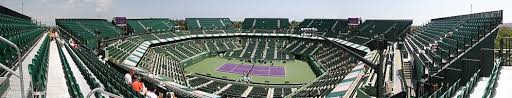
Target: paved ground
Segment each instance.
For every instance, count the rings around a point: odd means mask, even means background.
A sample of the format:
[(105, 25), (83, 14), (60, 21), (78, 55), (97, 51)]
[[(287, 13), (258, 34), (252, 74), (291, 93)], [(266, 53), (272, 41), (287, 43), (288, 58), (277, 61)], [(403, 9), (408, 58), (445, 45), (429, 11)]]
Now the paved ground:
[(512, 96), (512, 92), (511, 94), (510, 91), (512, 87), (512, 66), (503, 66), (499, 74), (498, 73), (498, 78), (496, 86), (495, 94), (494, 98), (510, 98)]
[(53, 40), (50, 44), (49, 60), (48, 73), (47, 89), (46, 92), (47, 97), (58, 98), (69, 98), (70, 96), (68, 92), (68, 88), (67, 87), (63, 69), (63, 66), (62, 66), (60, 57), (58, 51), (57, 43), (54, 41)]
[(393, 62), (393, 93), (396, 94), (402, 91), (402, 83), (404, 79), (404, 77), (402, 77), (402, 60), (400, 50), (396, 50), (392, 53), (394, 53)]

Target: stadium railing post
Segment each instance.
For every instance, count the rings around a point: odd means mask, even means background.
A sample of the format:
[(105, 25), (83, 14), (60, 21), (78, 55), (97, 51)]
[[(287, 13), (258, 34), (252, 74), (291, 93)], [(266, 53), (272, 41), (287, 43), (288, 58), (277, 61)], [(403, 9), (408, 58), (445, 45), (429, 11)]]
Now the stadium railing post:
[(17, 65), (19, 68), (19, 73), (17, 76), (14, 71), (13, 71), (7, 67), (3, 65), (1, 65), (3, 69), (4, 69), (13, 74), (19, 78), (20, 78), (20, 86), (21, 92), (20, 90), (21, 96), (21, 98), (25, 98), (26, 97), (25, 94), (23, 74), (23, 68), (21, 60), (21, 52), (17, 45), (8, 40), (3, 37), (0, 36), (0, 40), (5, 42), (9, 44), (10, 46), (14, 47), (17, 53)]
[(96, 91), (97, 92), (107, 95), (111, 97), (118, 98), (124, 98), (122, 96), (116, 95), (112, 93), (105, 91), (104, 92), (104, 88), (100, 87), (97, 87), (99, 88), (96, 88), (92, 90), (87, 94), (86, 98), (90, 98), (92, 94), (93, 95)]

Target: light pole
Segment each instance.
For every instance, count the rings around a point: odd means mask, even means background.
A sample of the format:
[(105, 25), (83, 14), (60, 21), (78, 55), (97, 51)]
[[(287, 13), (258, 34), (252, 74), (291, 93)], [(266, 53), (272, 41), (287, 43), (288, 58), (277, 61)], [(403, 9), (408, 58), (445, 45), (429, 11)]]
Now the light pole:
[(19, 0), (21, 1), (21, 13), (24, 14), (24, 4), (23, 0)]
[(473, 12), (473, 6), (471, 1), (469, 0), (468, 0), (470, 4), (470, 14), (474, 13)]

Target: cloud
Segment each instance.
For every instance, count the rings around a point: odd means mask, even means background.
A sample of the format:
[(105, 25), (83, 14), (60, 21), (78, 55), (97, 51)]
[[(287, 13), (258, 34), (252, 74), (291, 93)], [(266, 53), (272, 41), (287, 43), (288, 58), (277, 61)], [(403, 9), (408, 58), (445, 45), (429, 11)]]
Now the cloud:
[(97, 0), (95, 1), (96, 5), (96, 11), (99, 12), (106, 12), (110, 11), (110, 10), (112, 6), (112, 0)]
[(74, 8), (78, 5), (81, 4), (76, 0), (67, 0), (67, 1), (65, 5), (65, 6), (69, 7)]
[[(112, 0), (66, 0), (65, 5), (72, 8), (81, 7), (94, 6), (96, 12), (107, 12), (111, 9), (112, 5)], [(49, 0), (42, 0), (43, 2), (47, 2)]]

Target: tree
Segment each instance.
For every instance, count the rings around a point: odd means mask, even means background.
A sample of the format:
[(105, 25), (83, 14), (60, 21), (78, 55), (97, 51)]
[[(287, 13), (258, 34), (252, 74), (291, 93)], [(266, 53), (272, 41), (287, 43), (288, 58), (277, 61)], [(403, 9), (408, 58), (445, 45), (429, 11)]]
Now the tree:
[(290, 29), (294, 29), (299, 28), (299, 26), (300, 22), (293, 20), (295, 21), (291, 21), (290, 25)]
[[(500, 44), (500, 42), (501, 38), (506, 37), (512, 37), (512, 28), (510, 27), (503, 26), (501, 27), (500, 28), (498, 34), (495, 41), (495, 48), (499, 48)], [(510, 45), (506, 45), (503, 47), (510, 47)]]
[(234, 28), (237, 29), (241, 28), (242, 24), (242, 21), (233, 21)]
[(188, 29), (187, 28), (186, 21), (184, 20), (175, 20), (177, 26), (181, 27), (177, 29), (182, 30)]

